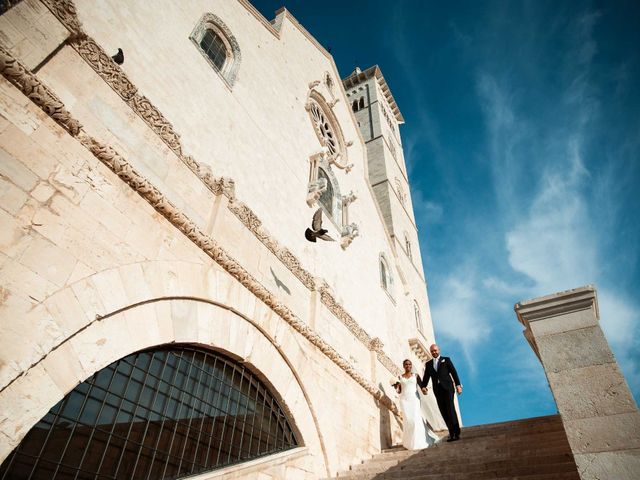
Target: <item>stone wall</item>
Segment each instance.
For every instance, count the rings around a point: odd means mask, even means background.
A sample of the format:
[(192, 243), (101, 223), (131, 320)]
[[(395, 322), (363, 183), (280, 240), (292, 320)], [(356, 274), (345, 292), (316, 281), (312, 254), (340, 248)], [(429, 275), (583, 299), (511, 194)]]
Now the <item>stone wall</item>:
[[(346, 101), (336, 103), (336, 115), (355, 142), (348, 155), (356, 165), (351, 173), (339, 172), (345, 188), (356, 187), (360, 195), (353, 215), (365, 233), (344, 251), (333, 244), (307, 245), (301, 238), (312, 213), (304, 203), (309, 152), (320, 147), (303, 108), (310, 82), (328, 71), (336, 75), (334, 64), (285, 11), (279, 14), (280, 33), (264, 23), (246, 3), (207, 2), (206, 7), (225, 19), (243, 47), (243, 66), (232, 91), (210, 69), (186, 37), (205, 7), (194, 2), (183, 5), (189, 12), (170, 10), (178, 4), (169, 1), (153, 20), (139, 10), (143, 4), (79, 3), (77, 19), (70, 3), (54, 2), (25, 0), (0, 18), (0, 26), (29, 24), (45, 17), (52, 30), (47, 49), (22, 60), (18, 37), (2, 38), (0, 126), (0, 277), (1, 281), (0, 410), (1, 460), (7, 456), (30, 428), (67, 392), (103, 366), (136, 350), (172, 342), (193, 343), (232, 353), (269, 381), (289, 412), (304, 442), (303, 448), (253, 466), (238, 467), (233, 476), (252, 478), (256, 468), (278, 479), (297, 468), (295, 476), (311, 478), (331, 474), (376, 452), (397, 434), (394, 403), (384, 395), (401, 359), (411, 355), (406, 339), (416, 336), (410, 295), (400, 295), (394, 304), (378, 285), (378, 253), (391, 247), (368, 183), (362, 143)], [(119, 46), (126, 52), (121, 70), (108, 57)], [(160, 30), (184, 51), (162, 48)], [(283, 77), (260, 82), (254, 77), (262, 70)], [(193, 85), (210, 85), (207, 95), (195, 95)], [(172, 70), (177, 58), (187, 65)], [(280, 85), (276, 91), (251, 90)], [(296, 73), (283, 74), (290, 62)], [(234, 176), (235, 181), (218, 176), (222, 173)], [(61, 27), (69, 33), (60, 42)], [(283, 68), (265, 67), (279, 61)]]
[(595, 287), (589, 286), (521, 302), (515, 306), (519, 319), (526, 327), (525, 334), (542, 364), (564, 425), (567, 436), (582, 480), (631, 480), (636, 478), (640, 469), (640, 414), (630, 391), (598, 322), (599, 314)]

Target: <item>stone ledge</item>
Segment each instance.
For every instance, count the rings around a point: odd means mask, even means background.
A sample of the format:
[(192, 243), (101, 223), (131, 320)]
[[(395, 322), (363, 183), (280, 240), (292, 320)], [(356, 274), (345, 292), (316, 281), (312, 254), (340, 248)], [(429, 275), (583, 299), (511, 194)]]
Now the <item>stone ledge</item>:
[(630, 449), (640, 449), (640, 413), (636, 412), (573, 420), (563, 420), (568, 439), (574, 454), (588, 453), (611, 452)]
[(520, 322), (526, 326), (530, 321), (534, 321), (549, 317), (587, 309), (593, 306), (596, 319), (599, 319), (599, 314), (596, 291), (593, 285), (585, 286), (532, 299), (519, 302), (513, 307)]

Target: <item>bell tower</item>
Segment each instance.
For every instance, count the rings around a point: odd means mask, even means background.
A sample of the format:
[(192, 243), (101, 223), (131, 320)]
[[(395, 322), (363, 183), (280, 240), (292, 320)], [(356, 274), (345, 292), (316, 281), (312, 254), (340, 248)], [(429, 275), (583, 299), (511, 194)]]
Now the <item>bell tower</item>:
[(406, 166), (404, 158), (399, 126), (405, 121), (380, 69), (377, 65), (363, 71), (357, 67), (343, 82), (345, 90), (367, 148), (369, 181), (383, 216), (388, 233), (394, 241), (394, 246), (400, 258), (402, 251), (408, 262), (415, 266), (423, 279), (416, 224), (411, 199)]

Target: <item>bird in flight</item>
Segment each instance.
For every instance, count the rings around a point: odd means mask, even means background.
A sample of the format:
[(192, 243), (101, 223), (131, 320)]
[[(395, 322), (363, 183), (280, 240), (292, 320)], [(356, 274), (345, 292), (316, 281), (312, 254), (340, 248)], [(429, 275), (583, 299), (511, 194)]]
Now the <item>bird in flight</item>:
[(305, 237), (308, 241), (316, 243), (316, 237), (326, 241), (336, 241), (328, 234), (328, 230), (322, 228), (322, 208), (318, 208), (318, 210), (314, 213), (311, 228), (307, 228), (305, 231)]

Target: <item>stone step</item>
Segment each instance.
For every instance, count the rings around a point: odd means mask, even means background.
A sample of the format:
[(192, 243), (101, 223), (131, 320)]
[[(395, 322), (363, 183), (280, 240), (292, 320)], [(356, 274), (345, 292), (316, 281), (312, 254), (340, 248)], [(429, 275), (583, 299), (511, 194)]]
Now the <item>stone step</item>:
[(338, 474), (337, 478), (354, 480), (377, 479), (404, 480), (502, 480), (510, 479), (537, 480), (579, 480), (576, 466), (559, 415), (464, 428), (459, 442), (440, 442), (427, 449), (416, 451), (408, 451), (399, 446), (388, 449), (366, 461)]
[(362, 473), (373, 473), (385, 471), (389, 473), (401, 471), (408, 475), (416, 473), (434, 471), (441, 473), (451, 473), (497, 469), (512, 467), (538, 467), (544, 465), (552, 465), (573, 462), (573, 456), (569, 453), (561, 454), (534, 456), (519, 458), (506, 457), (498, 458), (493, 457), (489, 459), (473, 458), (444, 459), (438, 458), (426, 458), (421, 461), (397, 463), (393, 465), (370, 465), (366, 463), (354, 467), (349, 473), (357, 474)]
[[(464, 475), (448, 474), (443, 475), (439, 474), (426, 474), (420, 477), (405, 480), (474, 480), (478, 478), (478, 480), (485, 480), (489, 479), (494, 480), (581, 480), (579, 475), (576, 470), (575, 472), (555, 473), (543, 474), (495, 476), (484, 479), (479, 479), (478, 477)], [(362, 475), (347, 477), (343, 477), (351, 480), (380, 480), (386, 478), (378, 473), (372, 475)], [(333, 479), (324, 479), (327, 480), (335, 480)]]

